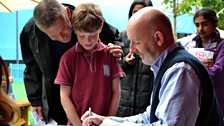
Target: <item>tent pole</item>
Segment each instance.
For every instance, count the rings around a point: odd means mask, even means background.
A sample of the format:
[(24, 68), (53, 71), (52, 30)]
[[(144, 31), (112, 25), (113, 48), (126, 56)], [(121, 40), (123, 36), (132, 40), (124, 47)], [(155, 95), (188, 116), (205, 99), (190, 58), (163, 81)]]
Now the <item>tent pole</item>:
[(16, 64), (19, 64), (19, 56), (18, 43), (18, 11), (16, 11)]

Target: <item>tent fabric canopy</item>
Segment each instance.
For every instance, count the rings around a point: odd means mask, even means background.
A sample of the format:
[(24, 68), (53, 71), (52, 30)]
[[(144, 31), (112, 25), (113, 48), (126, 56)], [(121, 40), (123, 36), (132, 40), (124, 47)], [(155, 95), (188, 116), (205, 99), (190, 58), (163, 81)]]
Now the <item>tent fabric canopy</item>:
[(30, 9), (35, 7), (38, 2), (37, 0), (0, 0), (0, 12), (12, 12), (18, 10)]
[[(25, 10), (33, 8), (37, 5), (38, 1), (36, 0), (0, 0), (0, 12), (7, 12), (10, 14), (16, 12), (15, 15), (15, 35), (13, 36), (12, 32), (9, 32), (8, 35), (9, 38), (15, 38), (16, 51), (15, 55), (16, 53), (16, 58), (14, 58), (18, 63), (19, 59), (19, 41), (18, 43), (19, 39), (19, 22), (18, 15), (19, 17), (18, 11), (21, 10)], [(3, 21), (7, 21), (4, 19), (6, 18), (2, 19)], [(7, 49), (9, 49), (13, 46), (11, 46)], [(3, 31), (3, 27), (2, 30), (4, 33), (5, 31), (5, 30)], [(10, 56), (13, 54), (9, 53)], [(11, 41), (7, 41), (5, 42), (9, 42)], [(4, 52), (3, 50), (3, 54), (2, 54), (3, 56)], [(12, 25), (14, 24), (9, 24)], [(8, 26), (10, 25), (5, 25)], [(2, 44), (4, 41), (3, 39), (3, 41)], [(7, 53), (4, 55), (5, 56)], [(9, 13), (10, 11), (11, 13)], [(9, 22), (8, 20), (7, 22)], [(4, 48), (2, 49), (4, 50)]]
[[(179, 33), (190, 34), (195, 33), (195, 26), (193, 22), (193, 15), (186, 14), (182, 14), (182, 15), (177, 16), (176, 20), (177, 24), (176, 25), (176, 29), (177, 33)], [(172, 24), (173, 27), (174, 23), (173, 25), (174, 20), (173, 15), (174, 14), (170, 13), (166, 15), (169, 17), (169, 18)]]

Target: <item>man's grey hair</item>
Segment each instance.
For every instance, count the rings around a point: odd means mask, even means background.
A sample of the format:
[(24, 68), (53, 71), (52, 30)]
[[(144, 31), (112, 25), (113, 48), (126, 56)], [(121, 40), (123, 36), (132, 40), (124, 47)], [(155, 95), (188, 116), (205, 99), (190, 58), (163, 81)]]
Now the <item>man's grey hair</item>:
[(57, 22), (58, 17), (63, 16), (64, 18), (68, 15), (66, 15), (66, 11), (63, 5), (56, 0), (41, 0), (39, 4), (35, 7), (33, 14), (33, 17), (36, 24), (40, 29), (44, 28), (45, 29), (50, 27), (55, 24), (56, 20)]

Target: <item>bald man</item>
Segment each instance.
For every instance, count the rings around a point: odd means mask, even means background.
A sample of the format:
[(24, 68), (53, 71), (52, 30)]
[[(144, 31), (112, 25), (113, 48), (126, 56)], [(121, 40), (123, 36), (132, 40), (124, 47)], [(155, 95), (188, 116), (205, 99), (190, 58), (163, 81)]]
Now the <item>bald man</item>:
[(88, 111), (82, 117), (83, 125), (87, 126), (93, 123), (102, 126), (137, 126), (141, 125), (148, 126), (161, 126), (159, 125), (168, 126), (223, 126), (223, 121), (216, 102), (211, 81), (209, 76), (205, 68), (198, 60), (188, 53), (179, 43), (175, 43), (172, 33), (172, 27), (168, 17), (158, 10), (151, 7), (147, 7), (142, 9), (132, 16), (128, 23), (127, 31), (128, 37), (131, 42), (130, 46), (132, 51), (139, 54), (143, 62), (148, 65), (151, 65), (155, 78), (152, 97), (151, 104), (144, 113), (134, 116), (122, 118), (123, 117), (105, 117), (93, 113), (92, 116), (88, 116)]

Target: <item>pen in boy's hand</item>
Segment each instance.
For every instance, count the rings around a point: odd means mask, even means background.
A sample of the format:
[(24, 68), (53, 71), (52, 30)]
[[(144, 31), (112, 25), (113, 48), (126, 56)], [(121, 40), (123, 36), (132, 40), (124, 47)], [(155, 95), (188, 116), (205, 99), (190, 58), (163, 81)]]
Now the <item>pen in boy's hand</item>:
[(90, 108), (89, 106), (89, 116), (92, 116), (91, 106)]
[[(92, 116), (92, 112), (91, 107), (89, 107), (88, 114), (90, 116)], [(92, 122), (90, 122), (90, 126), (98, 126)]]

